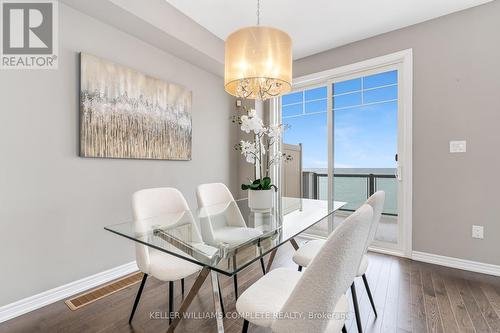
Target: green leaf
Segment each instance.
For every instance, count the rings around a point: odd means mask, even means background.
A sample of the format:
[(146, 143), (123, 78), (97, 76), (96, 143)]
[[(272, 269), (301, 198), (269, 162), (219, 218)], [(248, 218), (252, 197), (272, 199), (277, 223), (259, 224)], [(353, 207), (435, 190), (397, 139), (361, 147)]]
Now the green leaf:
[(246, 184), (241, 184), (241, 188), (242, 190), (246, 190), (250, 188), (250, 186)]
[(266, 190), (270, 188), (271, 182), (271, 181), (270, 177), (264, 177), (261, 182), (261, 184), (264, 190), (265, 188)]

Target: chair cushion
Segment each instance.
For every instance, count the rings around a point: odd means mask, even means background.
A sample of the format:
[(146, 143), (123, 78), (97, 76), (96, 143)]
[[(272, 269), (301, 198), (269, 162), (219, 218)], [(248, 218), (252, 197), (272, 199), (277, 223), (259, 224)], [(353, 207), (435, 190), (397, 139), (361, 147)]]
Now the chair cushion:
[(185, 260), (154, 249), (150, 249), (149, 254), (150, 264), (148, 273), (157, 279), (163, 281), (175, 281), (189, 276), (201, 270), (202, 267)]
[(252, 228), (240, 227), (235, 227), (227, 226), (214, 230), (214, 238), (217, 244), (218, 243), (222, 242), (230, 244), (236, 244), (240, 243), (245, 242), (253, 238), (259, 237), (263, 233), (256, 229)]
[(325, 243), (325, 240), (311, 240), (300, 246), (293, 256), (293, 261), (298, 265), (305, 267), (307, 267), (318, 252)]
[[(311, 240), (302, 245), (295, 253), (293, 257), (293, 261), (298, 265), (305, 267), (307, 267), (318, 252), (325, 242), (325, 240)], [(361, 276), (366, 273), (369, 261), (366, 253), (362, 258), (360, 265), (357, 272), (357, 276)]]
[(343, 294), (340, 298), (336, 305), (334, 310), (335, 316), (330, 320), (325, 333), (339, 333), (341, 332), (347, 318), (347, 315), (349, 311), (349, 305), (347, 297)]
[[(264, 327), (271, 327), (273, 320), (273, 314), (279, 313), (285, 303), (289, 297), (300, 278), (303, 273), (287, 268), (278, 268), (271, 271), (256, 282), (241, 294), (236, 303), (236, 308), (239, 314), (251, 323)], [(331, 319), (326, 332), (336, 333), (341, 331), (345, 321), (345, 315), (348, 311), (348, 302), (346, 296), (342, 295), (335, 308), (335, 312), (340, 315)]]
[(243, 292), (236, 302), (236, 309), (242, 317), (255, 324), (265, 327), (270, 327), (273, 321), (272, 315), (267, 315), (279, 312), (288, 298), (301, 276), (301, 272), (287, 268), (278, 268), (271, 271), (265, 275)]

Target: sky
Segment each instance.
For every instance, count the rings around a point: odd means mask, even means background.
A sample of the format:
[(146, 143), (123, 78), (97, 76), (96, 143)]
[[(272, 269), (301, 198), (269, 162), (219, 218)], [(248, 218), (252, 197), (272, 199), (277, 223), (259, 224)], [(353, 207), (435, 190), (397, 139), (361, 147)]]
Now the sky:
[[(394, 156), (397, 151), (397, 70), (372, 75), (340, 82), (333, 84), (334, 132), (334, 168), (395, 168)], [(283, 124), (288, 125), (283, 138), (284, 143), (296, 144), (303, 143), (303, 168), (327, 168), (328, 153), (327, 148), (327, 87), (323, 86), (282, 96), (282, 112)]]

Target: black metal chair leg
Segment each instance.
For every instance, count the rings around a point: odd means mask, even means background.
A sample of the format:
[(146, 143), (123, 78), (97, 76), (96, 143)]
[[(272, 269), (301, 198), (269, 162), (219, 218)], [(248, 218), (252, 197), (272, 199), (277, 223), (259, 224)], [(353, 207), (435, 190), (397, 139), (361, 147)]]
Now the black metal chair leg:
[(225, 316), (225, 312), (223, 300), (222, 294), (222, 290), (220, 286), (220, 281), (218, 278), (218, 281), (219, 295), (221, 307), (222, 312), (223, 316), (224, 318)]
[(250, 323), (246, 320), (244, 320), (243, 326), (242, 333), (247, 333), (249, 324)]
[(172, 320), (173, 311), (174, 295), (174, 283), (173, 281), (169, 281), (169, 316), (168, 314), (169, 320), (169, 324), (171, 324)]
[(234, 274), (233, 277), (234, 286), (235, 298), (237, 301), (238, 297), (238, 289), (237, 274)]
[(347, 333), (347, 330), (345, 324), (342, 329), (342, 333)]
[(372, 296), (371, 291), (369, 287), (367, 279), (365, 274), (363, 274), (362, 277), (365, 287), (366, 288), (369, 299), (374, 312), (376, 318), (378, 316), (377, 313), (375, 306), (375, 304)]
[(181, 280), (181, 291), (183, 298), (184, 296), (185, 286), (185, 282), (184, 278), (182, 279)]
[(354, 281), (351, 286), (351, 290), (353, 302), (355, 313), (356, 321), (359, 333), (362, 333), (362, 326), (360, 316), (359, 307), (356, 292)]
[(298, 266), (298, 271), (301, 272), (303, 267), (299, 265)]
[(146, 280), (148, 276), (147, 274), (144, 274), (134, 302), (133, 308), (131, 314), (129, 318), (129, 324), (130, 324), (133, 318), (137, 307), (143, 290)]
[(263, 257), (260, 258), (261, 268), (264, 276), (266, 274), (266, 270), (264, 262)]

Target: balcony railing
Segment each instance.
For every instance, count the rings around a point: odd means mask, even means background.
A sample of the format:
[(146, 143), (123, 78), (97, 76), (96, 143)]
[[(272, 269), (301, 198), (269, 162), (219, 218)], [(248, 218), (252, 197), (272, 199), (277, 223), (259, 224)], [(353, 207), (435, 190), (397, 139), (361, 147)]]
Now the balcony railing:
[[(334, 196), (335, 200), (348, 202), (342, 210), (349, 211), (353, 211), (365, 202), (366, 199), (378, 190), (384, 190), (386, 193), (386, 199), (383, 214), (391, 216), (398, 216), (397, 201), (397, 190), (398, 186), (395, 174), (348, 174), (340, 173), (334, 175)], [(305, 171), (303, 174), (303, 197), (306, 198), (326, 200), (328, 191), (328, 175), (323, 173), (309, 172)]]

